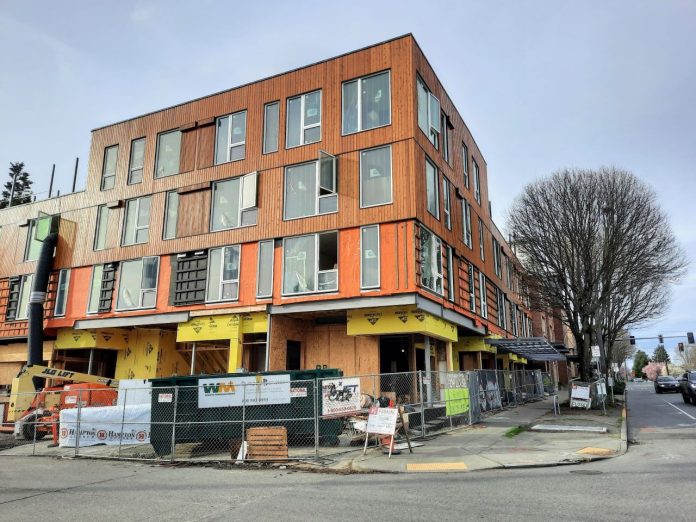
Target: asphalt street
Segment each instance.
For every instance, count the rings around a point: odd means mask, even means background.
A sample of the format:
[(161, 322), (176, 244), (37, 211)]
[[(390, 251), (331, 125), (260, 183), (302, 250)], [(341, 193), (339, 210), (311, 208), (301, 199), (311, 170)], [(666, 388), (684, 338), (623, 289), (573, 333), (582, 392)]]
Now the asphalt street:
[(645, 520), (656, 515), (671, 520), (691, 520), (696, 509), (696, 499), (686, 491), (695, 484), (696, 444), (690, 418), (666, 403), (665, 399), (695, 417), (696, 406), (679, 404), (681, 395), (656, 395), (649, 384), (636, 384), (629, 391), (629, 419), (636, 442), (624, 456), (583, 465), (443, 474), (402, 474), (336, 475), (298, 472), (287, 470), (254, 470), (151, 466), (139, 463), (16, 457), (0, 457), (0, 520), (150, 520), (324, 520), (340, 518), (378, 520), (573, 520)]

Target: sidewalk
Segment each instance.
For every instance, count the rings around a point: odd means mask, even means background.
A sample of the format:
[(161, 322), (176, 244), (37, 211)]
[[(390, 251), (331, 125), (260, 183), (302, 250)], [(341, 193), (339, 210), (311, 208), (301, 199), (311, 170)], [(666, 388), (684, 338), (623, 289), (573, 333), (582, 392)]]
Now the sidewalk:
[[(563, 405), (561, 415), (554, 416), (552, 398), (527, 404), (487, 417), (482, 423), (439, 435), (423, 441), (424, 445), (414, 448), (412, 455), (407, 449), (389, 459), (379, 448), (369, 449), (366, 455), (362, 455), (362, 450), (338, 456), (325, 469), (362, 472), (435, 472), (472, 471), (489, 469), (546, 466), (578, 463), (620, 455), (626, 451), (626, 423), (623, 418), (623, 403), (619, 403), (614, 407), (607, 407), (607, 416), (600, 411), (571, 410)], [(530, 426), (547, 425), (576, 426), (607, 429), (607, 433), (569, 432), (547, 432), (529, 431)], [(567, 399), (567, 393), (558, 397), (562, 402)]]

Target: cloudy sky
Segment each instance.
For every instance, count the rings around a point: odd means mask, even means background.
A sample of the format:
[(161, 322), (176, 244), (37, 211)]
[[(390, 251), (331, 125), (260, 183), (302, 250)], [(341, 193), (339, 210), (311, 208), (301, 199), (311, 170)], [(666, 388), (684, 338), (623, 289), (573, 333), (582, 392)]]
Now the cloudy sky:
[[(24, 161), (36, 181), (36, 192), (46, 192), (52, 163), (57, 165), (57, 188), (64, 192), (70, 189), (75, 156), (82, 158), (78, 187), (83, 186), (91, 129), (277, 73), (412, 31), (467, 123), (487, 159), (494, 214), (499, 225), (504, 225), (506, 209), (524, 184), (564, 166), (591, 168), (610, 164), (632, 171), (654, 187), (692, 264), (683, 283), (675, 289), (670, 313), (635, 335), (679, 335), (696, 330), (696, 238), (694, 203), (696, 184), (696, 2), (688, 0), (538, 1), (417, 2), (413, 1), (272, 1), (240, 2), (201, 0), (189, 3), (168, 1), (71, 2), (2, 0), (0, 10), (0, 173), (12, 161)], [(638, 342), (651, 354), (656, 340)]]

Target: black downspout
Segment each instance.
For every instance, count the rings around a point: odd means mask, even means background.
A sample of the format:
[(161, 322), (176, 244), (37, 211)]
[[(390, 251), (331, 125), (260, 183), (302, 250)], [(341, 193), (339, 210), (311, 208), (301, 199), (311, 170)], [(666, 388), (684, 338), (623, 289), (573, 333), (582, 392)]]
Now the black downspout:
[[(27, 365), (37, 364), (41, 365), (43, 361), (43, 327), (44, 305), (46, 298), (49, 278), (54, 252), (58, 237), (58, 233), (50, 233), (43, 242), (36, 266), (36, 270), (33, 280), (33, 285), (28, 304), (28, 348)], [(34, 378), (33, 382), (36, 390), (43, 386), (44, 379)]]

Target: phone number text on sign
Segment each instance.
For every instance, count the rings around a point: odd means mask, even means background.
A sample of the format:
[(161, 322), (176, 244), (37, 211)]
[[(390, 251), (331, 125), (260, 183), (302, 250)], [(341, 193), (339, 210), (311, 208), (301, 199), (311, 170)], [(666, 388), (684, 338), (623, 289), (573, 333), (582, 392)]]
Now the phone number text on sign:
[(359, 411), (361, 398), (359, 378), (342, 378), (338, 379), (323, 380), (322, 384), (322, 416), (337, 416), (353, 414)]

